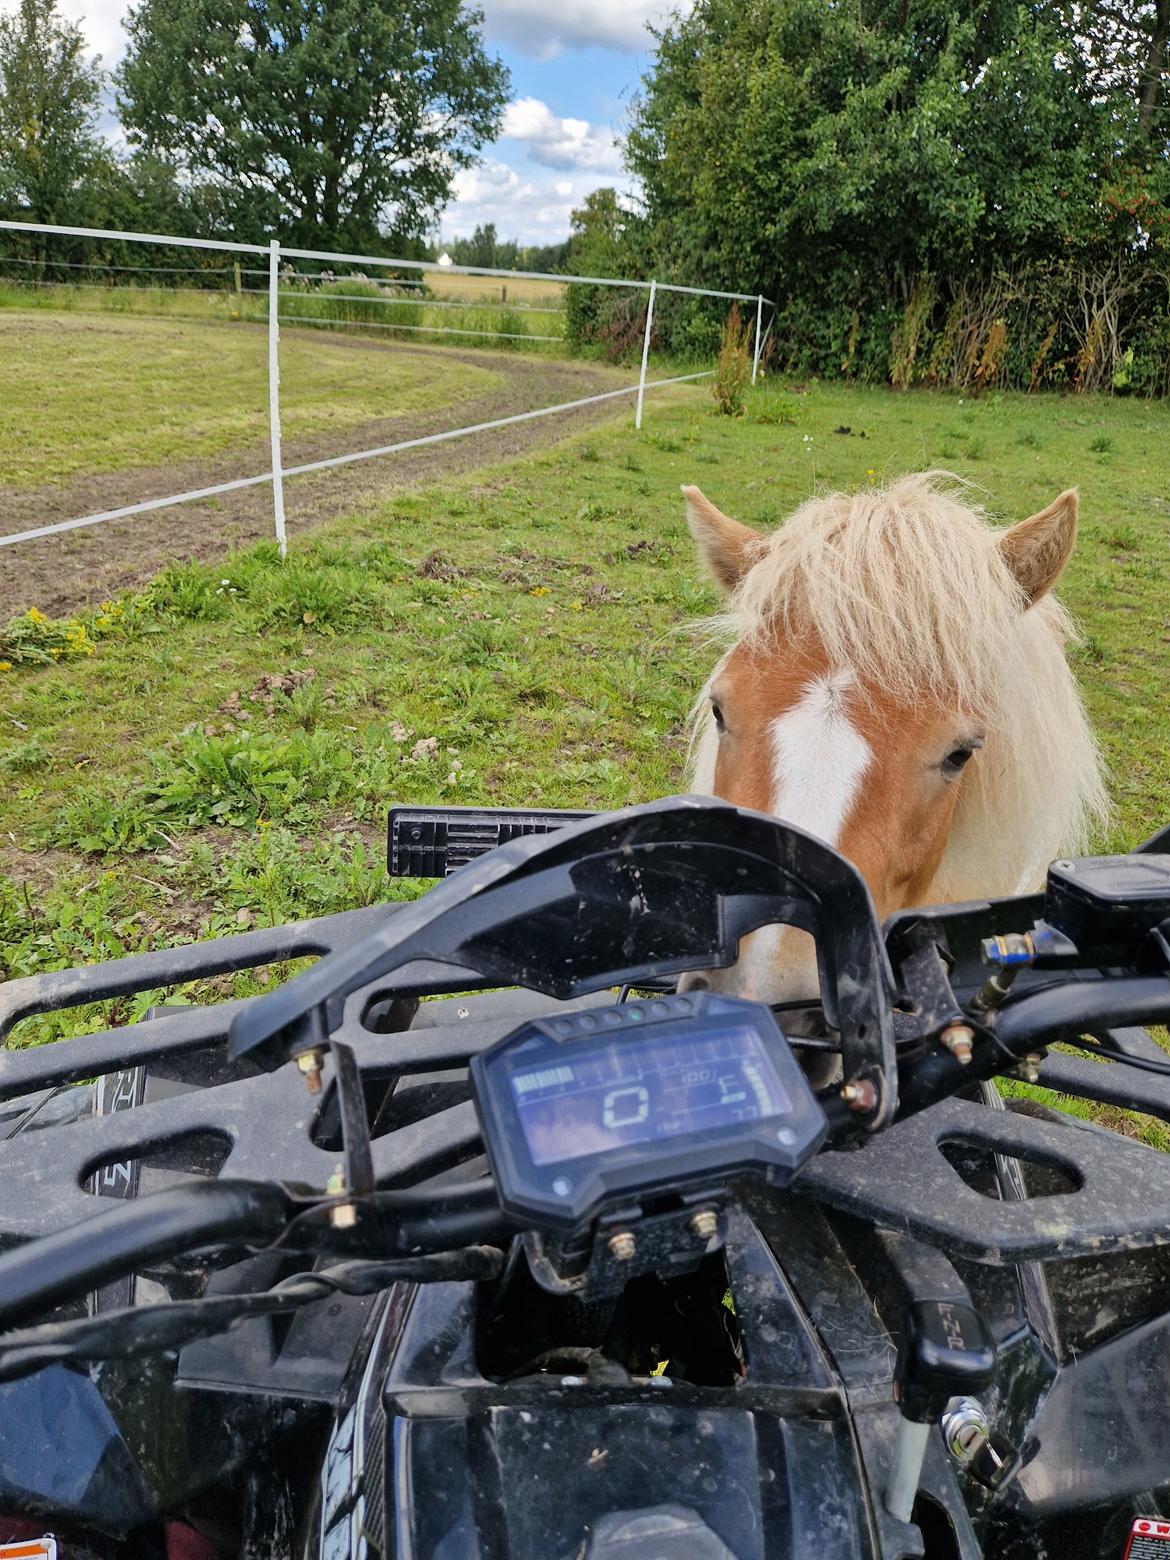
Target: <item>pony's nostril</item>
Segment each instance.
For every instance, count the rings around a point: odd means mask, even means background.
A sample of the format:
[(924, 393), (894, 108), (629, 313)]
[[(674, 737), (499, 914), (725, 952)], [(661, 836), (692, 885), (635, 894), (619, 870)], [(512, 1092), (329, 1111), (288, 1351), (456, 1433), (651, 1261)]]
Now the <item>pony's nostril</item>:
[(679, 992), (701, 991), (710, 990), (709, 982), (704, 976), (696, 974), (685, 974), (680, 978), (677, 988)]

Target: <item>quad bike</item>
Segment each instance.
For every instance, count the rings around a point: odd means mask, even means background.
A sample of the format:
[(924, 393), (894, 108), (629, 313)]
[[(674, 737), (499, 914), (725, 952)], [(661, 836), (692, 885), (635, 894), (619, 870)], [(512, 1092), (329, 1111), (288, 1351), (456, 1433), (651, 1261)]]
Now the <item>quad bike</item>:
[[(138, 1025), (0, 1054), (0, 1555), (563, 1560), (776, 1560), (780, 1557), (1170, 1556), (1170, 1157), (1134, 1137), (1130, 1112), (1170, 1122), (1170, 1058), (1140, 1026), (1170, 1018), (1170, 831), (1129, 856), (1055, 862), (1042, 895), (905, 911), (880, 928), (861, 876), (829, 847), (770, 818), (707, 800), (677, 798), (598, 817), (394, 810), (390, 870), (446, 879), (420, 898), (0, 986), (0, 1035), (31, 1014), (293, 961), (312, 961), (261, 996), (200, 1006), (159, 1006)], [(780, 921), (816, 939), (822, 1003), (793, 1014), (676, 983), (679, 974), (732, 964), (743, 936)], [(1020, 1077), (1109, 1106), (1122, 1131), (997, 1091), (995, 1077)], [(837, 1082), (814, 1092), (802, 1058), (838, 1059)]]

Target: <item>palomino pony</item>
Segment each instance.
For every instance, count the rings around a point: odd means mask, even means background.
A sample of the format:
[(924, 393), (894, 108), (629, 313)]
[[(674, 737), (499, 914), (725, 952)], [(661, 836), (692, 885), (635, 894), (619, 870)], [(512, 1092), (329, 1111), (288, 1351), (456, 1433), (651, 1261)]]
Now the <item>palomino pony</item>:
[[(1026, 892), (1041, 883), (1049, 861), (1083, 849), (1093, 823), (1108, 813), (1097, 749), (1065, 653), (1072, 622), (1050, 592), (1073, 550), (1077, 519), (1077, 492), (1068, 490), (1041, 512), (1004, 531), (995, 531), (939, 475), (904, 477), (888, 487), (810, 500), (776, 531), (765, 536), (720, 513), (696, 487), (684, 487), (688, 524), (707, 567), (728, 598), (717, 628), (729, 644), (696, 705), (690, 789), (780, 817), (834, 845), (863, 872), (881, 918), (907, 906)], [(691, 977), (687, 981), (770, 1002), (810, 999), (818, 990), (810, 937), (801, 931), (770, 926), (745, 938), (735, 967)]]

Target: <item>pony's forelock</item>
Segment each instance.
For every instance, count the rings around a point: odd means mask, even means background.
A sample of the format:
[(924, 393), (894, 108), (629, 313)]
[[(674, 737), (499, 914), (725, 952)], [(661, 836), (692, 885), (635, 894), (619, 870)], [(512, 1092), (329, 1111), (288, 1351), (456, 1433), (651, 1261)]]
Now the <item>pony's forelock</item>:
[[(934, 472), (900, 478), (889, 486), (811, 499), (767, 539), (759, 559), (741, 579), (724, 613), (703, 626), (726, 644), (750, 641), (766, 652), (769, 641), (819, 642), (831, 667), (852, 670), (863, 688), (908, 705), (930, 700), (977, 718), (986, 732), (985, 748), (966, 781), (932, 897), (950, 899), (1017, 892), (1034, 885), (1051, 859), (1082, 850), (1108, 809), (1098, 752), (1065, 651), (1076, 632), (1065, 609), (1050, 595), (1029, 608), (997, 545), (997, 534), (953, 477)], [(703, 699), (695, 706), (691, 760), (692, 784), (708, 791), (713, 784), (714, 749)]]

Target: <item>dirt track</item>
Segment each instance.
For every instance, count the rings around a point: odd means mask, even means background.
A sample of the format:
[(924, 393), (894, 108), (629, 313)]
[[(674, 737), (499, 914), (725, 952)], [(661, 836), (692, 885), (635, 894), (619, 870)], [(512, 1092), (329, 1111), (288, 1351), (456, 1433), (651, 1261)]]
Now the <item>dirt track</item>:
[[(213, 560), (241, 543), (273, 535), (271, 489), (265, 484), (200, 503), (187, 504), (0, 549), (0, 623), (33, 605), (55, 617), (84, 608), (151, 577), (170, 560)], [(387, 495), (545, 446), (627, 404), (620, 400), (290, 480), (284, 485), (289, 536), (299, 535), (338, 514), (364, 510)], [(628, 374), (594, 365), (472, 351), (450, 351), (453, 361), (481, 364), (507, 377), (490, 395), (406, 419), (378, 419), (348, 431), (345, 448), (356, 451), (586, 396), (628, 382)], [(29, 491), (0, 486), (0, 535), (215, 484), (270, 469), (268, 446), (262, 443), (210, 462), (193, 461), (93, 475), (80, 482)], [(341, 454), (335, 436), (285, 442), (285, 466)], [(357, 350), (408, 352), (421, 348), (354, 341)]]

